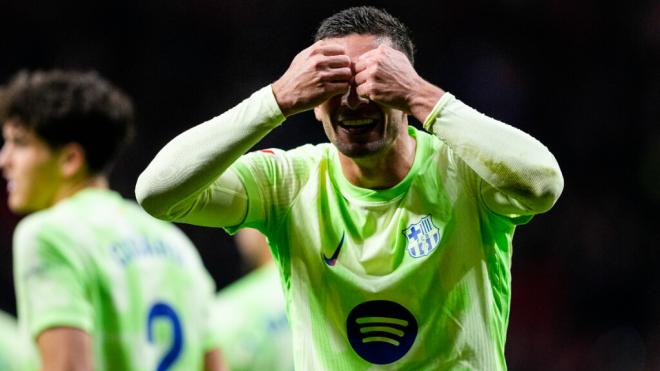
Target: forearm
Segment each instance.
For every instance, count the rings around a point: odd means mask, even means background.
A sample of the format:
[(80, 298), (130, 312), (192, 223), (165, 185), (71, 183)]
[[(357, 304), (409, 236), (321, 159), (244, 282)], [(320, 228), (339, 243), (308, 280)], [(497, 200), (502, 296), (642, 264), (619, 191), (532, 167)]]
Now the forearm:
[(194, 202), (195, 197), (206, 189), (239, 157), (246, 152), (274, 128), (283, 122), (284, 118), (274, 99), (270, 86), (256, 92), (250, 97), (223, 114), (190, 129), (177, 136), (162, 149), (138, 178), (135, 191), (137, 200), (146, 211), (157, 217), (166, 217), (172, 209), (182, 202)]
[(203, 371), (227, 371), (228, 369), (222, 357), (220, 350), (216, 348), (205, 352), (204, 357), (204, 366)]
[(556, 159), (544, 145), (534, 138), (520, 130), (484, 115), (457, 100), (450, 94), (444, 94), (424, 124), (424, 128), (433, 133), (446, 143), (474, 172), (486, 182), (485, 189), (481, 189), (485, 201), (491, 209), (507, 214), (515, 211), (525, 214), (533, 214), (548, 210), (555, 202), (561, 193), (564, 181)]
[(66, 327), (56, 327), (45, 331), (38, 336), (37, 340), (42, 366), (42, 371), (84, 371), (93, 370), (92, 349), (92, 343), (91, 336), (82, 330)]

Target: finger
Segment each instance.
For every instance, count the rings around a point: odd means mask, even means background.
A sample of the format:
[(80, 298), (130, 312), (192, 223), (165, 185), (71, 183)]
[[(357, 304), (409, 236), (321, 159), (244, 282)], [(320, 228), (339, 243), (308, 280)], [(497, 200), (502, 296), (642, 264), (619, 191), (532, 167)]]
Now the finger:
[(345, 82), (350, 83), (353, 77), (352, 71), (349, 67), (340, 68), (332, 69), (323, 72), (321, 77), (322, 81), (331, 82)]
[(373, 54), (367, 55), (366, 54), (371, 52), (367, 52), (359, 57), (357, 61), (355, 63), (355, 69), (356, 73), (358, 73), (366, 70), (377, 62), (374, 55)]
[(364, 83), (356, 86), (356, 92), (358, 96), (371, 100), (372, 100), (372, 84), (370, 83)]
[(378, 49), (380, 48), (373, 48), (375, 49), (371, 49), (361, 54), (358, 58), (358, 60), (368, 59), (382, 52)]
[(328, 67), (333, 68), (337, 68), (350, 67), (351, 63), (350, 57), (346, 55), (340, 54), (342, 55), (334, 55), (326, 57), (325, 62), (324, 62)]
[(368, 66), (368, 64), (366, 60), (358, 59), (358, 61), (356, 61), (354, 67), (356, 74), (361, 72), (365, 70)]
[(325, 84), (326, 92), (327, 90), (331, 97), (332, 96), (336, 95), (343, 94), (349, 90), (350, 84), (349, 82), (328, 82)]
[[(369, 78), (369, 72), (365, 69), (360, 72), (356, 73), (354, 77), (354, 82), (355, 80), (356, 85), (360, 85), (365, 83)], [(356, 72), (357, 70), (357, 65), (356, 67)]]

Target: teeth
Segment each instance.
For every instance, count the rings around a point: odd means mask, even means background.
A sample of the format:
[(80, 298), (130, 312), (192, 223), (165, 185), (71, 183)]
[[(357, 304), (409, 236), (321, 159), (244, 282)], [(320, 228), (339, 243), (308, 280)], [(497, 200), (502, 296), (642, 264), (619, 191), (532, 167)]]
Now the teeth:
[(360, 119), (356, 120), (346, 120), (342, 121), (343, 125), (348, 126), (356, 126), (367, 125), (373, 123), (374, 120), (372, 119)]

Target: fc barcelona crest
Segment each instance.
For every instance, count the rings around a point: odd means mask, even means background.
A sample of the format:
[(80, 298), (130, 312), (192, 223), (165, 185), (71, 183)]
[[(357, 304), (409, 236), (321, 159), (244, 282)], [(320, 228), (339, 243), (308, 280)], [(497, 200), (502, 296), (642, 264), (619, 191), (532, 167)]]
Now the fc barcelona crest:
[(421, 219), (418, 223), (412, 224), (402, 231), (407, 240), (407, 249), (410, 256), (414, 258), (417, 258), (429, 255), (437, 246), (440, 240), (440, 230), (433, 224), (431, 215), (427, 215)]

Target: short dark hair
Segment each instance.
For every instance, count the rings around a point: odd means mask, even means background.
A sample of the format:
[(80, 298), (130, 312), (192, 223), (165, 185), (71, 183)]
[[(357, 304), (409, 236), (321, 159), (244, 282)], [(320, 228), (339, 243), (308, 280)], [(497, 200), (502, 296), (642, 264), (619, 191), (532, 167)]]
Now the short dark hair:
[(411, 38), (409, 29), (399, 20), (384, 10), (369, 6), (361, 6), (357, 7), (352, 7), (341, 11), (323, 20), (317, 30), (315, 37), (315, 42), (326, 38), (343, 37), (353, 34), (365, 35), (366, 34), (382, 37), (386, 37), (390, 39), (394, 48), (402, 52), (407, 56), (411, 63), (414, 63), (414, 59), (415, 47)]
[(94, 71), (85, 72), (75, 71), (53, 70), (49, 71), (22, 71), (16, 74), (5, 87), (0, 90), (0, 119), (3, 124), (10, 120), (17, 125), (33, 131), (53, 149), (74, 142), (80, 144), (84, 150), (88, 169), (93, 173), (101, 173), (109, 171), (120, 149), (132, 139), (134, 132), (134, 112), (131, 100), (121, 91)]

